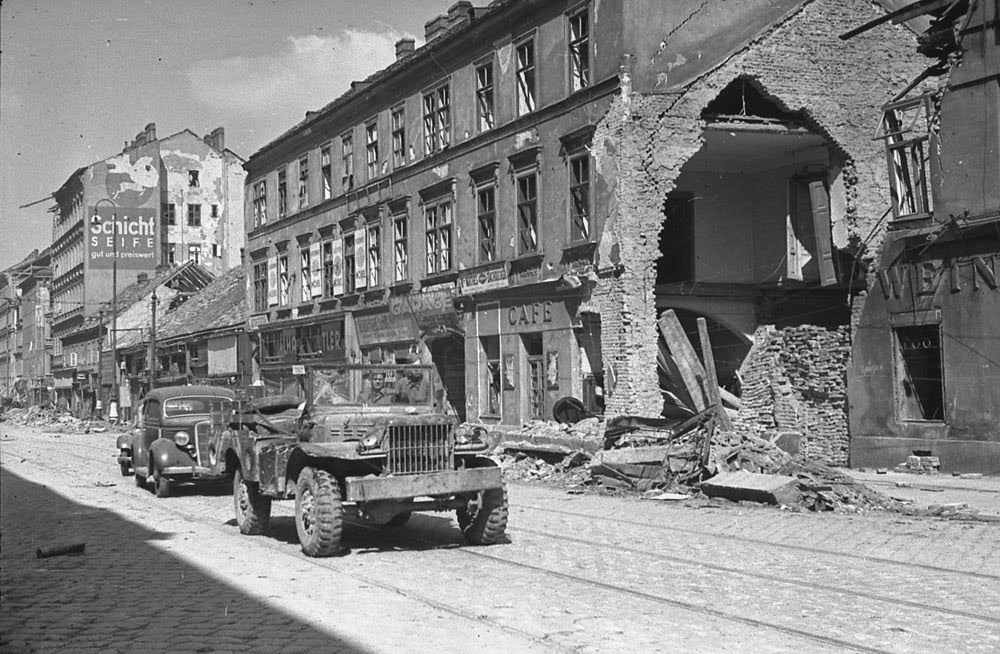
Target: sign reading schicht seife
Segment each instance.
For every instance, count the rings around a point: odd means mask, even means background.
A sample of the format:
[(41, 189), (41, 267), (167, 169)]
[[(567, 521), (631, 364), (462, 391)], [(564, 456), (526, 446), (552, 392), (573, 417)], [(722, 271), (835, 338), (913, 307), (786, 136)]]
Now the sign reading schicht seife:
[(90, 206), (90, 216), (97, 216), (97, 220), (91, 220), (88, 226), (89, 232), (88, 255), (90, 268), (111, 268), (116, 257), (118, 268), (130, 269), (151, 270), (156, 267), (156, 236), (157, 210), (153, 208), (135, 208), (119, 207), (115, 212), (111, 206), (103, 206), (96, 207)]

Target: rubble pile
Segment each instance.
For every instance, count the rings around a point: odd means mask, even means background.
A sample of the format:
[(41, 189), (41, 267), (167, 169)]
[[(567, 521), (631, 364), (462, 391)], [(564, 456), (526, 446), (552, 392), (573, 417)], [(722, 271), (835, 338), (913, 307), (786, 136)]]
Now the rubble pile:
[(63, 433), (98, 433), (106, 431), (115, 426), (100, 420), (88, 420), (79, 418), (57, 407), (48, 407), (33, 406), (26, 408), (9, 409), (5, 416), (5, 420), (15, 425), (45, 428), (45, 431), (53, 431)]
[(905, 503), (871, 489), (824, 463), (796, 456), (776, 470), (776, 474), (792, 476), (798, 480), (797, 484), (801, 499), (798, 506), (815, 511), (824, 511), (857, 512), (875, 510), (908, 511)]

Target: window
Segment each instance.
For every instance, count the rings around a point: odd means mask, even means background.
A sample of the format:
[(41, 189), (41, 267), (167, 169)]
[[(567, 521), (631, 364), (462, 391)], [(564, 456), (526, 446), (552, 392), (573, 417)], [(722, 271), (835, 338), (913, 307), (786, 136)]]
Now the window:
[(366, 125), (365, 129), (366, 137), (366, 151), (367, 173), (367, 179), (371, 180), (377, 177), (379, 173), (379, 156), (378, 133), (377, 122), (373, 122)]
[(486, 374), (481, 376), (484, 380), (484, 392), (483, 396), (484, 402), (480, 410), (481, 414), (498, 417), (501, 413), (501, 367), (500, 344), (499, 336), (487, 336), (480, 339), (486, 366)]
[(287, 188), (286, 171), (283, 170), (278, 173), (278, 218), (280, 219), (286, 216), (287, 212)]
[(927, 420), (944, 421), (944, 403), (940, 327), (939, 323), (929, 325), (901, 326), (893, 328), (896, 353), (897, 408), (900, 420)]
[(220, 253), (220, 248), (218, 244), (213, 243), (211, 246), (212, 256), (213, 258), (217, 258), (220, 256), (219, 251)]
[(585, 154), (570, 158), (570, 203), (571, 241), (585, 241), (591, 239), (589, 176), (589, 154)]
[(308, 247), (300, 249), (300, 298), (301, 302), (309, 302), (312, 300), (311, 267), (311, 262), (310, 249)]
[(569, 53), (571, 90), (575, 91), (585, 88), (590, 85), (590, 67), (588, 14), (585, 10), (570, 17), (569, 22)]
[(254, 311), (266, 311), (268, 307), (267, 296), (268, 289), (267, 270), (267, 262), (262, 262), (253, 264)]
[(188, 170), (188, 181), (189, 187), (199, 187), (199, 170)]
[(425, 152), (429, 155), (437, 152), (447, 147), (450, 142), (450, 93), (448, 84), (423, 95), (423, 112)]
[(342, 136), (342, 187), (345, 192), (350, 190), (354, 187), (353, 166), (353, 138), (349, 135)]
[(476, 92), (478, 127), (480, 132), (493, 129), (495, 125), (494, 102), (493, 61), (477, 68), (476, 69)]
[(323, 297), (334, 297), (334, 272), (335, 274), (333, 251), (333, 241), (328, 241), (323, 243), (322, 250), (323, 276)]
[(534, 42), (530, 40), (517, 46), (516, 51), (517, 110), (519, 116), (533, 111), (536, 107), (535, 92), (536, 76), (534, 54)]
[(218, 218), (219, 216), (219, 205), (217, 204), (212, 204), (210, 209), (210, 213), (212, 218)]
[(930, 117), (934, 110), (929, 94), (886, 105), (883, 116), (882, 130), (888, 157), (890, 186), (893, 205), (894, 219), (918, 218), (930, 215), (933, 209), (933, 198), (929, 191), (932, 148), (927, 147), (930, 137)]
[(307, 207), (309, 203), (309, 196), (308, 192), (309, 180), (309, 175), (308, 156), (304, 155), (298, 159), (298, 171), (299, 175), (298, 188), (298, 206), (301, 208)]
[(173, 203), (166, 203), (162, 205), (162, 211), (164, 218), (164, 223), (167, 225), (176, 225), (176, 205)]
[(405, 165), (406, 159), (405, 108), (401, 106), (392, 110), (391, 115), (391, 131), (392, 147), (393, 167), (399, 167)]
[(262, 180), (257, 182), (253, 186), (253, 223), (255, 228), (259, 227), (267, 223), (267, 209), (266, 186), (266, 182)]
[(518, 254), (526, 254), (536, 252), (539, 245), (537, 207), (537, 175), (535, 171), (517, 178), (517, 203), (519, 247)]
[(332, 198), (332, 179), (331, 156), (330, 147), (328, 146), (321, 149), (321, 170), (323, 190), (322, 191), (322, 196), (324, 200)]
[(527, 357), (528, 386), (530, 418), (542, 418), (544, 414), (545, 392), (545, 383), (546, 379), (542, 337), (541, 333), (522, 334), (522, 340)]
[(367, 260), (368, 288), (378, 287), (381, 283), (381, 226), (376, 224), (367, 226)]
[(187, 226), (201, 226), (201, 204), (187, 204)]
[(287, 305), (290, 301), (290, 275), (288, 265), (288, 256), (285, 255), (278, 258), (278, 279), (279, 301), (279, 305)]
[(405, 281), (408, 277), (408, 214), (403, 213), (393, 216), (394, 265), (394, 282)]
[(345, 235), (343, 240), (344, 246), (344, 252), (343, 256), (344, 266), (344, 284), (346, 293), (352, 293), (356, 291), (355, 274), (356, 269), (355, 250), (355, 237), (353, 232), (351, 234)]
[(176, 262), (176, 245), (173, 243), (168, 243), (166, 251), (166, 259), (168, 263), (173, 264)]
[(193, 262), (198, 265), (200, 262), (201, 249), (200, 245), (190, 245), (188, 248), (188, 260)]
[(442, 273), (450, 269), (452, 264), (452, 208), (451, 199), (445, 201), (425, 206), (426, 242), (426, 274)]
[(477, 209), (479, 245), (478, 256), (480, 262), (489, 262), (496, 260), (497, 243), (495, 201), (495, 190), (493, 186), (477, 189)]
[(810, 282), (819, 281), (823, 286), (836, 285), (837, 278), (833, 257), (829, 194), (823, 179), (809, 178), (792, 178), (790, 194), (792, 205), (788, 214), (787, 255), (787, 278)]

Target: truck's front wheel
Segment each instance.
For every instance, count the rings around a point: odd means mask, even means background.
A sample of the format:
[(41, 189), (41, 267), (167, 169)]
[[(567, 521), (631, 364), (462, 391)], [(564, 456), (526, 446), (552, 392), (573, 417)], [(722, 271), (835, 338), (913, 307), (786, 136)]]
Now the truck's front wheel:
[(508, 508), (507, 493), (505, 487), (481, 491), (478, 495), (476, 502), (457, 510), (457, 517), (460, 528), (467, 542), (476, 545), (487, 545), (499, 542), (505, 533), (508, 517)]
[(240, 532), (247, 535), (256, 535), (261, 534), (268, 528), (272, 505), (271, 498), (260, 495), (258, 483), (247, 481), (243, 476), (241, 470), (237, 469), (234, 474), (233, 487), (234, 506), (236, 519)]
[(342, 532), (343, 510), (339, 487), (335, 478), (329, 473), (323, 470), (305, 466), (299, 475), (296, 488), (295, 511), (296, 527), (302, 550), (308, 556), (315, 557), (330, 556), (339, 552)]

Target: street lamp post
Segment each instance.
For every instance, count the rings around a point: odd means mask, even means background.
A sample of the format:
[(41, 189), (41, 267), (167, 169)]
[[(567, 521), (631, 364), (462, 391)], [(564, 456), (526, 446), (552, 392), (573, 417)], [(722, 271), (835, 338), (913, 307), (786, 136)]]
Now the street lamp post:
[[(112, 257), (112, 320), (111, 347), (113, 375), (113, 394), (109, 404), (108, 419), (116, 419), (118, 415), (119, 383), (119, 372), (117, 367), (117, 249), (119, 234), (117, 219), (117, 205), (110, 199), (104, 198), (96, 201), (94, 207), (94, 214), (91, 219), (91, 224), (100, 224), (102, 220), (98, 212), (99, 205), (105, 201), (112, 206), (112, 234), (113, 238)], [(98, 365), (100, 370), (100, 359)]]

